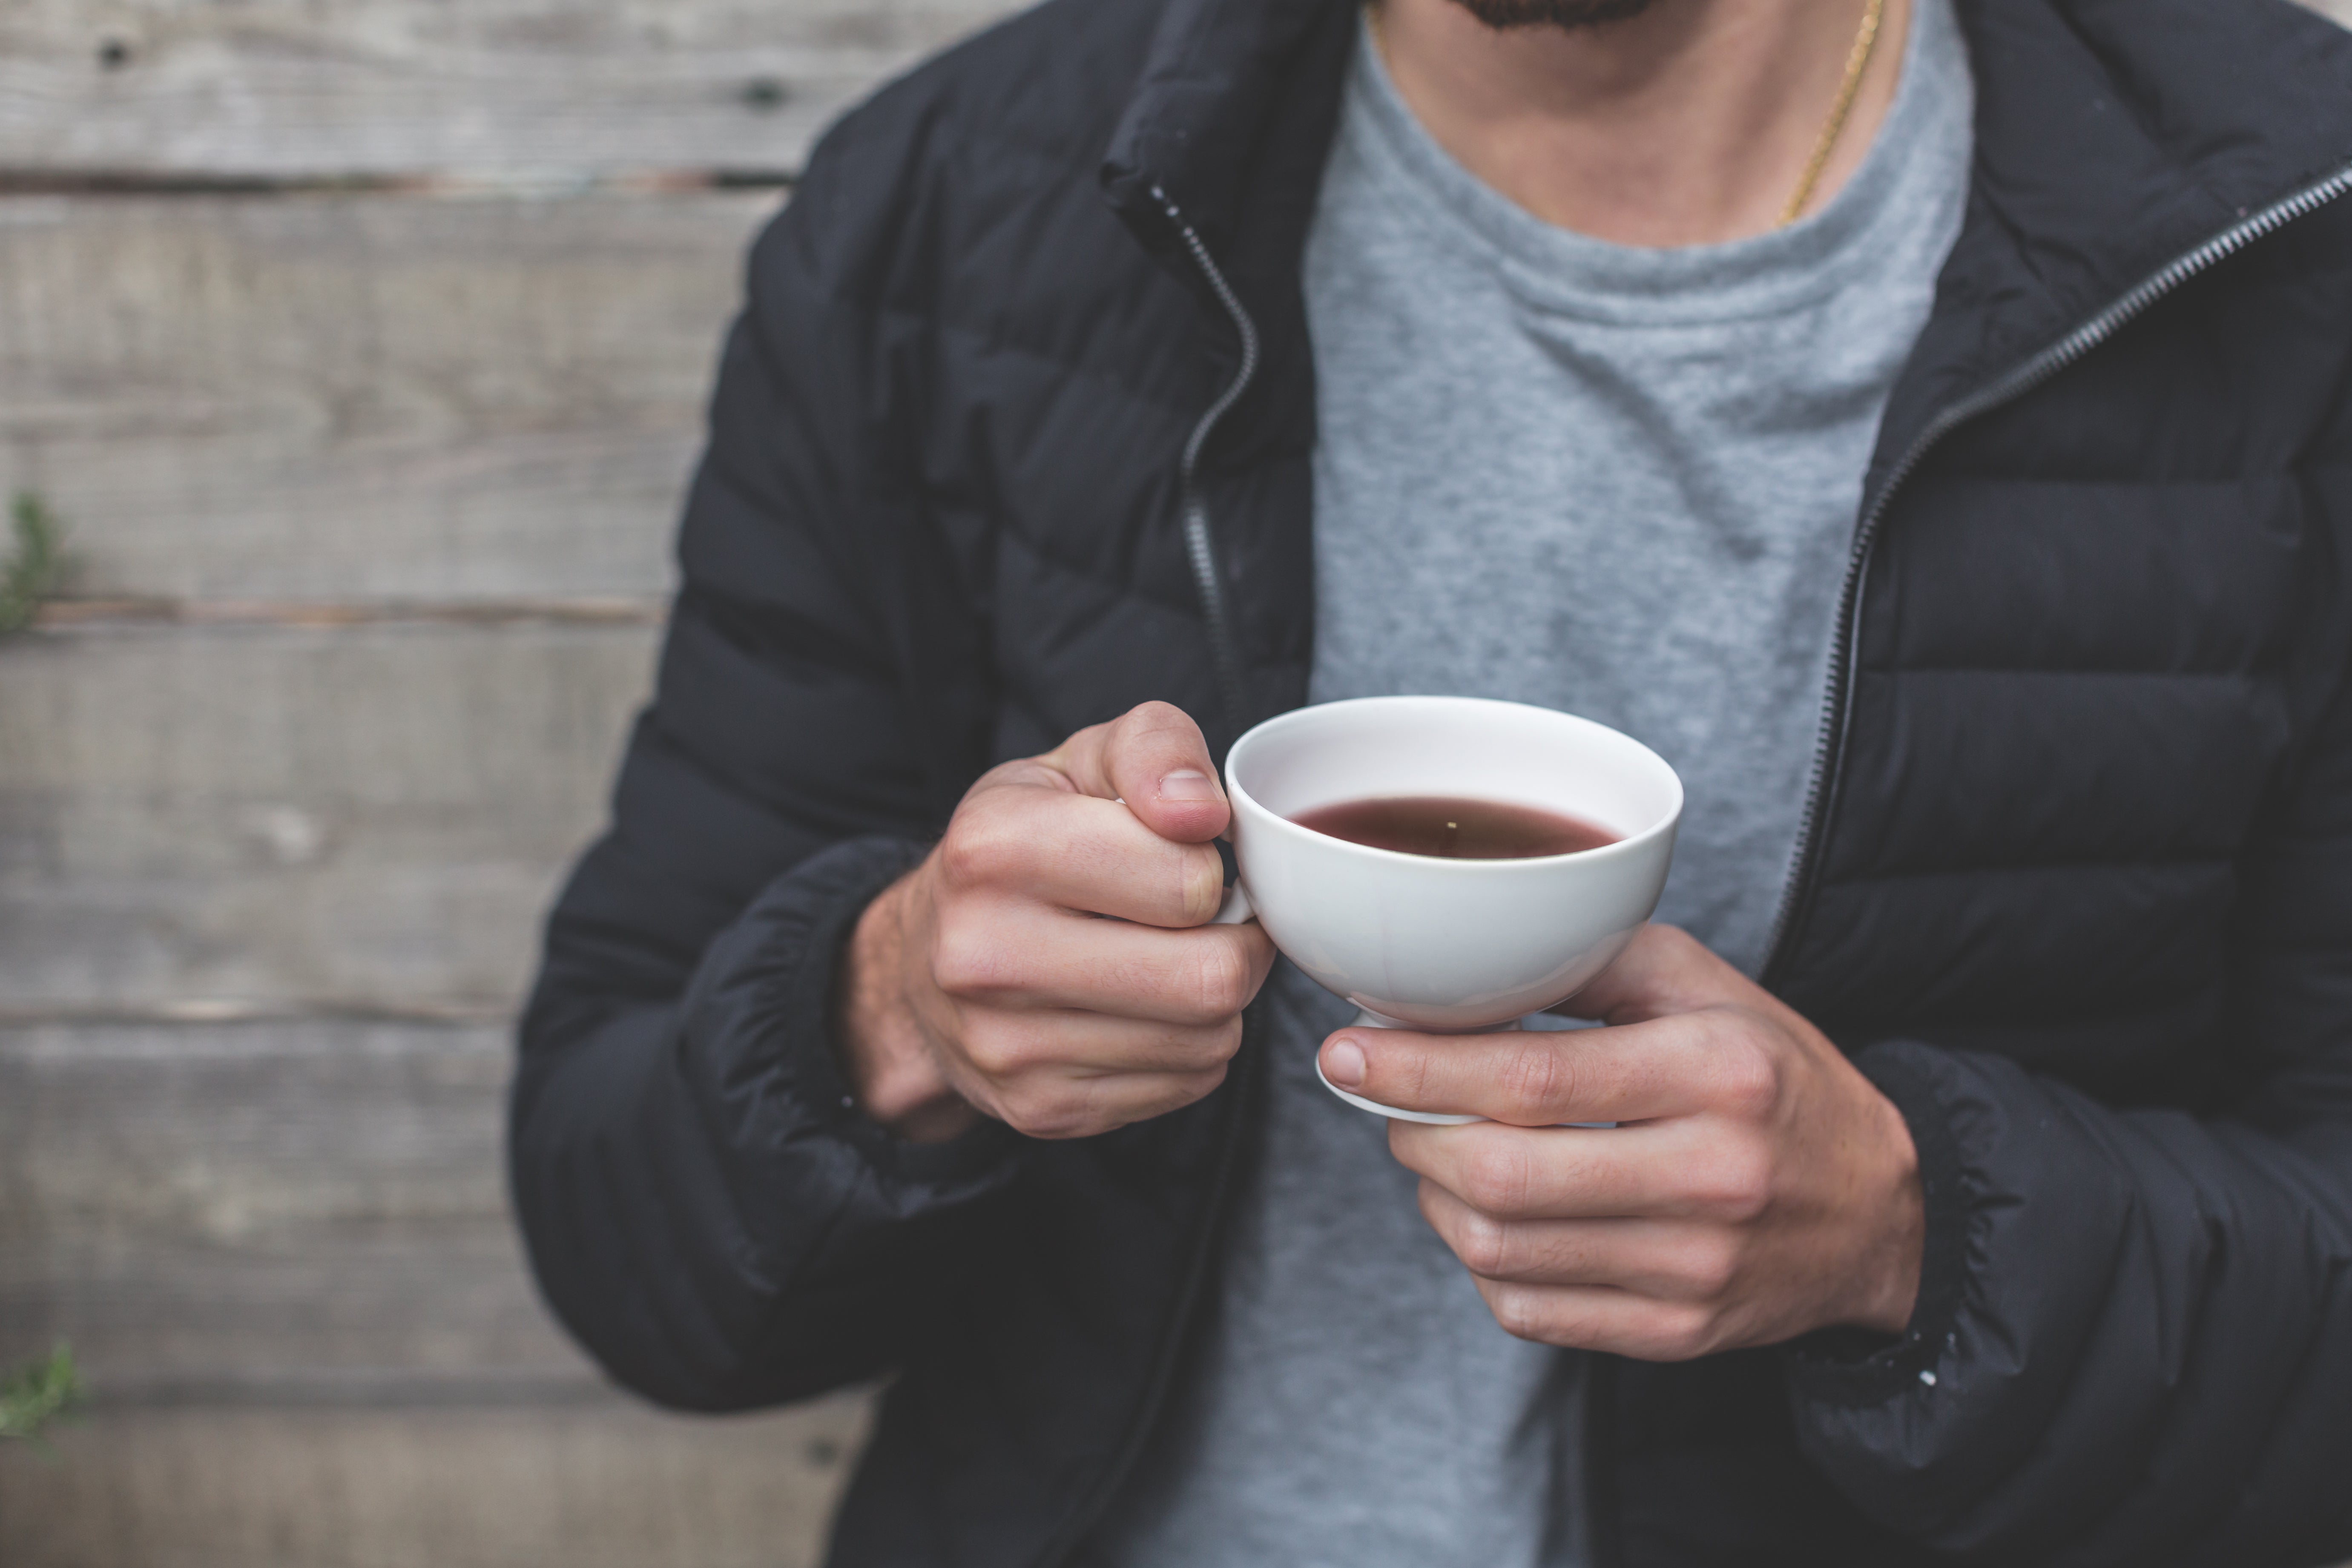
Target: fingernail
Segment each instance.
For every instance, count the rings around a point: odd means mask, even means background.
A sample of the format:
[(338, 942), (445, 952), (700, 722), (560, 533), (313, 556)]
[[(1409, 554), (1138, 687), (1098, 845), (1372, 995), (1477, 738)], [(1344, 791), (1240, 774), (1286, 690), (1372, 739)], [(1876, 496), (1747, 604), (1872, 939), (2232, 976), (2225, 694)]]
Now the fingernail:
[(1360, 1044), (1350, 1037), (1339, 1037), (1327, 1047), (1323, 1062), (1325, 1076), (1336, 1086), (1352, 1088), (1361, 1084), (1366, 1073), (1367, 1058)]
[(1186, 769), (1173, 772), (1162, 776), (1159, 784), (1159, 794), (1163, 800), (1181, 801), (1215, 800), (1221, 795), (1213, 779), (1200, 771)]

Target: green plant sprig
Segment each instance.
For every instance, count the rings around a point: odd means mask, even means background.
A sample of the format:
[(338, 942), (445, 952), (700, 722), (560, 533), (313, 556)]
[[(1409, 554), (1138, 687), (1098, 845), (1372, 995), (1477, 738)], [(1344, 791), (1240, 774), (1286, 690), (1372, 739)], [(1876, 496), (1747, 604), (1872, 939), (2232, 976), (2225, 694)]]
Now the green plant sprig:
[(40, 497), (27, 490), (16, 493), (11, 508), (15, 547), (0, 569), (0, 636), (18, 632), (29, 627), (42, 600), (55, 594), (63, 583), (69, 563), (63, 547), (63, 529)]
[(85, 1392), (70, 1347), (61, 1344), (47, 1357), (18, 1371), (0, 1382), (0, 1440), (20, 1440), (38, 1443), (45, 1429), (79, 1403)]

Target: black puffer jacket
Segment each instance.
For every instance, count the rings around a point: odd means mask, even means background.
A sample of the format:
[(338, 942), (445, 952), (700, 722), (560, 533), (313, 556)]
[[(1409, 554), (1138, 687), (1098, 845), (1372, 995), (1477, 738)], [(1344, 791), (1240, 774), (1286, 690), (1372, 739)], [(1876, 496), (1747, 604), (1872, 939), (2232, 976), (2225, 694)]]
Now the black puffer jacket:
[[(1979, 91), (1979, 153), (1966, 226), (1872, 464), (1804, 854), (1767, 979), (1843, 1042), (1906, 1113), (1924, 1156), (1931, 1232), (1917, 1319), (1895, 1346), (1811, 1343), (1665, 1367), (1607, 1362), (1594, 1413), (1592, 1489), (1608, 1563), (2307, 1563), (2352, 1553), (2352, 37), (2273, 0), (1963, 0)], [(1297, 268), (1356, 10), (1347, 0), (1055, 0), (893, 86), (830, 135), (788, 212), (757, 246), (679, 546), (685, 573), (655, 701), (635, 732), (609, 834), (587, 855), (553, 916), (514, 1098), (513, 1184), (541, 1282), (563, 1321), (621, 1381), (662, 1402), (712, 1410), (772, 1404), (896, 1368), (879, 1431), (838, 1523), (835, 1563), (984, 1566), (1074, 1562), (1183, 1363), (1255, 1124), (1255, 1037), (1224, 1089), (1189, 1110), (1096, 1140), (1033, 1145), (992, 1126), (940, 1149), (899, 1145), (852, 1109), (827, 1044), (828, 988), (841, 936), (985, 766), (1156, 697), (1202, 716), (1216, 742), (1303, 698), (1310, 643), (1311, 370)]]

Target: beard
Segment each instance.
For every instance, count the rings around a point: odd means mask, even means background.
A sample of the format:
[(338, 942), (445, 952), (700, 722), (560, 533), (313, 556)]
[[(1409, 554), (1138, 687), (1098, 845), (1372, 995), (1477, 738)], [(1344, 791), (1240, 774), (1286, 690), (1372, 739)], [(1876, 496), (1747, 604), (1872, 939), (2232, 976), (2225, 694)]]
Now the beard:
[(1547, 25), (1567, 30), (1595, 26), (1633, 17), (1648, 9), (1654, 0), (1454, 0), (1459, 5), (1490, 28), (1503, 30)]

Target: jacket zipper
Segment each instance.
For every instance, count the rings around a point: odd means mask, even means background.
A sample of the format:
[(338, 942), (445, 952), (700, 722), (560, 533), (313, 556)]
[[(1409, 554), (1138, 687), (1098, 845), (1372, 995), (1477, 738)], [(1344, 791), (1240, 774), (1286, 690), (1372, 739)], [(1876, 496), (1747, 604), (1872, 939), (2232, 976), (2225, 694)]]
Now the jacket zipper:
[(1216, 677), (1229, 730), (1236, 738), (1248, 720), (1242, 664), (1232, 628), (1206, 505), (1200, 492), (1198, 468), (1207, 440), (1253, 383), (1260, 364), (1260, 338), (1255, 323), (1197, 232), (1160, 185), (1155, 184), (1150, 190), (1238, 333), (1242, 357), (1235, 375), (1195, 424), (1183, 449), (1180, 466), (1181, 505), (1187, 554), (1208, 626)]
[(1245, 1016), (1244, 1035), (1238, 1055), (1239, 1079), (1234, 1102), (1222, 1128), (1208, 1201), (1188, 1257), (1178, 1296), (1157, 1348), (1144, 1395), (1120, 1437), (1111, 1463), (1039, 1559), (1039, 1568), (1063, 1568), (1139, 1461), (1165, 1403), (1203, 1286), (1212, 1271), (1213, 1251), (1224, 1231), (1223, 1217), (1238, 1171), (1243, 1139), (1260, 1089), (1267, 1051), (1261, 1038), (1263, 1010), (1254, 1005)]
[(1978, 392), (1946, 406), (1924, 427), (1898, 460), (1858, 522), (1838, 606), (1837, 633), (1821, 716), (1816, 751), (1801, 820), (1790, 877), (1773, 922), (1763, 976), (1768, 985), (1780, 980), (1801, 910), (1811, 896), (1823, 826), (1833, 804), (1835, 776), (1852, 713), (1852, 667), (1868, 558), (1894, 495), (1939, 441), (1958, 426), (2038, 388), (2183, 284), (2243, 248), (2352, 190), (2351, 164), (2232, 226), (2158, 270), (2064, 337)]
[[(1041, 1568), (1062, 1568), (1139, 1462), (1168, 1394), (1195, 1308), (1211, 1268), (1213, 1249), (1223, 1231), (1223, 1218), (1238, 1170), (1242, 1142), (1257, 1094), (1265, 1049), (1256, 1038), (1258, 1010), (1252, 1008), (1240, 1054), (1240, 1083), (1223, 1127), (1207, 1205), (1142, 1398), (1105, 1472), (1040, 1558)], [(1228, 728), (1237, 735), (1246, 720), (1241, 661), (1234, 640), (1208, 513), (1198, 487), (1198, 465), (1208, 438), (1253, 383), (1261, 360), (1258, 329), (1199, 236), (1161, 186), (1154, 184), (1152, 192), (1238, 333), (1242, 358), (1235, 374), (1194, 426), (1181, 456), (1180, 494), (1187, 554), (1208, 626), (1214, 667)]]

